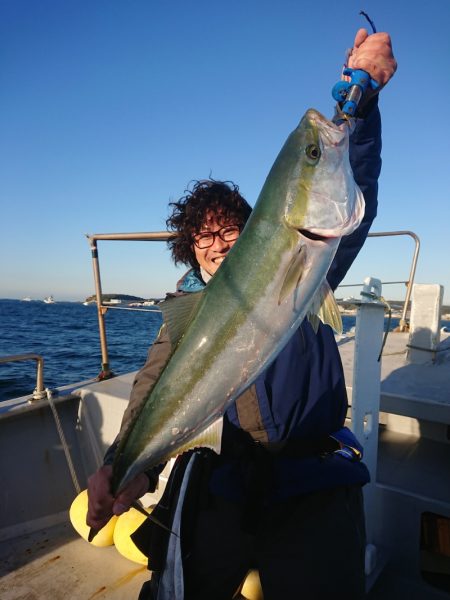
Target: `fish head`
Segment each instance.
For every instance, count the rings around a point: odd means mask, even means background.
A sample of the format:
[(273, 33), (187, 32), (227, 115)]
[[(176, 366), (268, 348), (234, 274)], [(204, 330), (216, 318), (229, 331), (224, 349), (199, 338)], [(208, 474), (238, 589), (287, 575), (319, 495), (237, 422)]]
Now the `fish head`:
[(362, 194), (354, 180), (349, 158), (349, 130), (346, 124), (338, 126), (321, 115), (318, 111), (310, 109), (305, 114), (296, 130), (290, 135), (294, 137), (290, 142), (291, 162), (290, 174), (287, 184), (284, 220), (287, 225), (294, 228), (312, 239), (340, 238), (353, 232), (359, 225), (364, 215), (364, 200)]

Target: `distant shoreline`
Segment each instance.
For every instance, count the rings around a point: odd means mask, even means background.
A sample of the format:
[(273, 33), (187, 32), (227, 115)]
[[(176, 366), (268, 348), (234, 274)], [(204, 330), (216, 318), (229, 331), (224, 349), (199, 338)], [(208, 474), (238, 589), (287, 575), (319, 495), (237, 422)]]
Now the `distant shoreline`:
[[(106, 305), (115, 304), (114, 300), (120, 300), (125, 305), (129, 305), (138, 307), (143, 304), (147, 306), (152, 305), (157, 305), (164, 299), (160, 298), (152, 298), (146, 299), (136, 296), (120, 294), (102, 294), (103, 301)], [(355, 317), (357, 313), (357, 307), (348, 302), (343, 302), (338, 300), (337, 302), (341, 316)], [(83, 304), (96, 305), (96, 298), (93, 294), (84, 300), (59, 300), (56, 298), (54, 304), (68, 303), (75, 304)], [(0, 302), (9, 301), (15, 301), (23, 303), (30, 302), (35, 303), (44, 304), (44, 300), (40, 298), (26, 300), (23, 298), (0, 298)], [(394, 304), (395, 308), (392, 311), (391, 318), (401, 318), (403, 314), (403, 308), (399, 308), (400, 301), (387, 301), (390, 305)], [(441, 321), (450, 321), (450, 306), (444, 305), (442, 308)]]

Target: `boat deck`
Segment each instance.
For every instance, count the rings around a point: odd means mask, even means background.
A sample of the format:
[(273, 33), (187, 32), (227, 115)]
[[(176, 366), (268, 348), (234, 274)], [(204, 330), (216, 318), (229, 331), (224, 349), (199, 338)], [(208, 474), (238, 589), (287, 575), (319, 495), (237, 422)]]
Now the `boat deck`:
[[(431, 352), (428, 361), (421, 364), (411, 364), (406, 359), (410, 334), (389, 332), (382, 354), (381, 367), (381, 387), (380, 410), (386, 412), (431, 421), (450, 423), (450, 389), (449, 385), (450, 353), (450, 335), (446, 333), (441, 334), (441, 341), (433, 361)], [(355, 346), (355, 337), (351, 335), (338, 338), (338, 345), (344, 369), (346, 382), (350, 392), (353, 378)]]
[(137, 598), (143, 582), (149, 579), (149, 573), (146, 568), (121, 556), (113, 546), (102, 548), (94, 547), (79, 537), (69, 522), (67, 522), (4, 542), (0, 546), (0, 599), (5, 600), (64, 600), (68, 597), (86, 600), (123, 600), (127, 598)]
[[(422, 600), (424, 588), (417, 584), (424, 566), (419, 563), (421, 515), (426, 511), (447, 516), (450, 496), (450, 482), (447, 476), (450, 462), (450, 443), (448, 437), (448, 426), (450, 422), (449, 351), (442, 351), (436, 363), (410, 365), (404, 361), (408, 334), (389, 334), (383, 356), (382, 369), (380, 429), (378, 443), (377, 496), (384, 511), (379, 534), (384, 539), (390, 539), (392, 544), (389, 567), (376, 582), (369, 595), (370, 600), (388, 599), (406, 595), (412, 600)], [(21, 511), (27, 511), (28, 518), (38, 519), (40, 513), (30, 517), (31, 507), (39, 505), (39, 493), (49, 503), (49, 489), (60, 498), (54, 509), (55, 518), (48, 527), (45, 522), (35, 533), (17, 534), (0, 542), (0, 599), (5, 600), (62, 600), (68, 597), (80, 600), (118, 600), (137, 598), (143, 582), (150, 578), (147, 569), (121, 556), (114, 547), (96, 548), (81, 539), (73, 529), (68, 519), (69, 499), (74, 495), (63, 460), (60, 442), (54, 430), (50, 410), (27, 406), (14, 412), (16, 417), (3, 415), (2, 439), (9, 449), (15, 445), (29, 450), (27, 441), (32, 426), (39, 422), (42, 440), (35, 440), (32, 454), (12, 453), (16, 466), (10, 466), (12, 477), (28, 464), (29, 472), (23, 479), (27, 484), (17, 498), (22, 499)], [(102, 443), (92, 455), (100, 457), (105, 445), (116, 433), (132, 382), (132, 373), (111, 380), (85, 386), (79, 411), (80, 396), (57, 400), (58, 411), (67, 429), (66, 434), (78, 471), (92, 472), (93, 466), (85, 447), (95, 431), (102, 431)], [(340, 349), (348, 385), (351, 387), (355, 339), (348, 337), (340, 340)], [(33, 471), (35, 463), (31, 459), (43, 453), (48, 471), (48, 482), (37, 489), (34, 482), (45, 475)], [(4, 487), (3, 502), (8, 511), (16, 501), (8, 489), (12, 483)], [(427, 599), (449, 597), (441, 589), (426, 587)], [(448, 562), (433, 575), (448, 578)], [(76, 429), (86, 434), (81, 445), (75, 436)], [(46, 418), (51, 432), (44, 436)], [(391, 533), (394, 526), (396, 532), (394, 540)], [(413, 577), (402, 580), (405, 573)], [(441, 343), (446, 344), (450, 341), (448, 337)], [(24, 426), (30, 420), (29, 429)]]
[[(102, 548), (96, 548), (80, 538), (69, 523), (63, 523), (0, 544), (0, 599), (5, 600), (40, 600), (44, 598), (54, 600), (66, 600), (67, 596), (81, 600), (112, 600), (137, 599), (143, 583), (149, 580), (151, 575), (147, 568), (132, 562), (120, 555), (113, 546)], [(245, 600), (244, 596), (238, 595), (233, 600)]]

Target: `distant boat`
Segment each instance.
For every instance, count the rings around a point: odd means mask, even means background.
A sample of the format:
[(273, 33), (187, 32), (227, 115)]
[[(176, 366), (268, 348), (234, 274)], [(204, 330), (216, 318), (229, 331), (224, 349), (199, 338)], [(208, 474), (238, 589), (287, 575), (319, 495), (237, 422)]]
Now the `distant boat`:
[(49, 296), (45, 298), (44, 299), (44, 303), (50, 304), (55, 303), (55, 301), (52, 295)]
[(23, 299), (22, 297), (22, 301), (26, 302), (30, 302), (33, 300), (29, 297), (24, 297)]
[(108, 305), (115, 305), (123, 303), (121, 299), (113, 298), (112, 299), (103, 301), (103, 304)]

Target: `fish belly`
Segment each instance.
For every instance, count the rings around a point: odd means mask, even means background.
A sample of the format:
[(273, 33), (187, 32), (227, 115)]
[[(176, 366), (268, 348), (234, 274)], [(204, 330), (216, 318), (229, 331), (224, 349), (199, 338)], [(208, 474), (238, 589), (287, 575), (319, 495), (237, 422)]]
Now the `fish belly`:
[[(143, 411), (132, 435), (139, 443), (130, 438), (128, 463), (134, 463), (127, 473), (127, 479), (140, 472), (158, 464), (177, 454), (177, 450), (196, 437), (217, 419), (221, 417), (233, 401), (243, 393), (279, 353), (305, 317), (315, 292), (325, 277), (334, 254), (335, 249), (317, 244), (307, 248), (308, 259), (301, 282), (290, 297), (279, 303), (279, 297), (285, 274), (292, 259), (292, 253), (286, 253), (280, 257), (279, 264), (273, 278), (263, 286), (256, 304), (220, 351), (214, 354), (210, 345), (203, 350), (198, 338), (191, 341), (183, 351), (183, 357), (177, 357), (153, 391), (154, 398)], [(193, 381), (192, 373), (194, 369), (202, 374)], [(214, 335), (210, 341), (214, 346)], [(207, 322), (204, 330), (208, 330)], [(293, 250), (299, 252), (299, 247)]]

